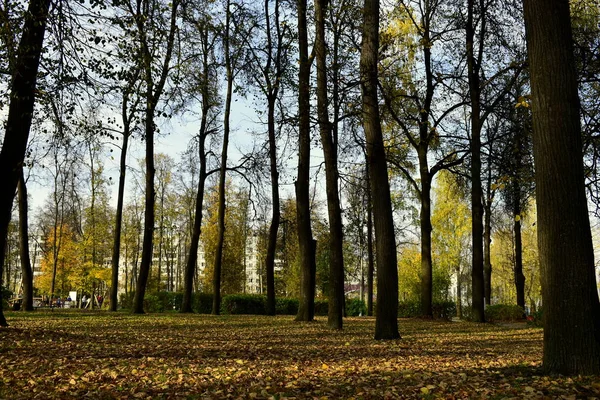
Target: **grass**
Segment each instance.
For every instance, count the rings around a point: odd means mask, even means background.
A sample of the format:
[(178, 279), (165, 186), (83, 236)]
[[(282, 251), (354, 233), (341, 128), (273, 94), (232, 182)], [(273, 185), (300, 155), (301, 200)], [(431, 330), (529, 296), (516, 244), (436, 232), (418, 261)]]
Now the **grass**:
[(133, 315), (121, 313), (56, 311), (28, 313), (6, 313), (11, 327), (0, 329), (0, 398), (21, 399), (131, 399), (198, 399), (247, 398), (254, 399), (315, 398), (319, 399), (450, 398), (575, 398), (600, 397), (600, 379), (596, 377), (545, 377), (541, 372), (542, 330), (524, 325), (518, 326), (413, 320), (399, 320), (402, 339), (393, 341), (373, 341), (374, 318), (346, 318), (344, 332), (335, 332), (327, 329), (324, 316), (311, 323), (294, 323), (291, 317), (182, 315), (176, 314)]

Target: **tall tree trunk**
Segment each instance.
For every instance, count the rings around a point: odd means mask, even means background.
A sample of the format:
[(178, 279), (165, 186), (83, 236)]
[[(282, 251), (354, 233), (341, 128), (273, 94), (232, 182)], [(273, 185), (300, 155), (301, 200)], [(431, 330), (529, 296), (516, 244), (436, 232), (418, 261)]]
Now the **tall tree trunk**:
[(367, 162), (369, 166), (376, 240), (377, 264), (377, 295), (375, 339), (395, 339), (400, 337), (398, 329), (397, 315), (398, 311), (398, 279), (396, 245), (386, 158), (382, 133), (377, 92), (378, 78), (379, 24), (379, 0), (365, 0), (364, 7), (363, 37), (360, 62), (363, 115), (363, 122), (367, 145)]
[(343, 232), (338, 184), (339, 176), (337, 150), (337, 138), (333, 134), (333, 128), (329, 118), (328, 103), (327, 61), (325, 37), (325, 16), (327, 5), (327, 0), (315, 0), (314, 4), (315, 8), (316, 36), (315, 50), (317, 71), (317, 109), (319, 126), (325, 161), (326, 177), (326, 190), (330, 230), (329, 241), (330, 258), (329, 263), (329, 293), (328, 326), (333, 329), (341, 330), (343, 326), (344, 294)]
[(110, 311), (117, 312), (118, 294), (119, 270), (120, 254), (120, 247), (122, 227), (122, 219), (124, 198), (124, 194), (126, 171), (126, 157), (130, 132), (129, 127), (129, 121), (126, 115), (126, 97), (123, 100), (123, 120), (124, 124), (122, 148), (121, 150), (119, 176), (118, 193), (116, 214), (115, 221), (115, 231), (113, 243), (111, 278), (110, 305)]
[(270, 169), (271, 179), (272, 213), (267, 246), (266, 262), (267, 300), (266, 309), (267, 315), (275, 315), (276, 311), (275, 296), (275, 279), (274, 272), (275, 256), (277, 240), (277, 234), (280, 222), (279, 175), (277, 165), (277, 152), (275, 132), (275, 98), (270, 97), (268, 103), (268, 124), (269, 146)]
[[(22, 166), (25, 155), (31, 124), (35, 98), (35, 91), (40, 58), (42, 49), (50, 0), (31, 0), (24, 18), (23, 31), (17, 51), (16, 66), (12, 77), (10, 101), (7, 120), (5, 124), (5, 132), (4, 139), (0, 153), (0, 171), (2, 171), (0, 182), (2, 189), (0, 193), (0, 256), (4, 257), (13, 202), (19, 178), (19, 170)], [(7, 326), (7, 323), (0, 306), (0, 326)], [(0, 282), (2, 282), (2, 269), (0, 269)]]
[(429, 172), (426, 147), (422, 145), (419, 148), (419, 157), (421, 182), (420, 199), (421, 204), (420, 219), (421, 241), (421, 314), (425, 317), (433, 318), (433, 313), (432, 307), (433, 289), (432, 255), (431, 242), (432, 229), (431, 218), (431, 176)]
[(23, 299), (21, 307), (24, 311), (33, 311), (33, 274), (29, 251), (28, 209), (27, 188), (23, 173), (23, 168), (21, 168), (19, 177), (18, 188), (19, 220), (20, 246), (20, 252), (23, 292)]
[(201, 231), (203, 204), (207, 172), (206, 151), (206, 139), (208, 135), (208, 120), (209, 114), (212, 104), (210, 93), (210, 65), (209, 61), (210, 49), (208, 27), (204, 25), (199, 25), (200, 33), (202, 40), (202, 49), (203, 67), (201, 85), (201, 93), (202, 113), (199, 133), (198, 136), (199, 142), (198, 153), (200, 161), (200, 168), (196, 196), (194, 219), (191, 234), (191, 239), (186, 261), (184, 272), (184, 289), (181, 312), (184, 313), (192, 313), (192, 295), (197, 269), (198, 250)]
[(480, 57), (476, 57), (474, 50), (475, 29), (474, 24), (474, 0), (468, 0), (468, 15), (466, 29), (466, 39), (468, 74), (469, 90), (471, 105), (471, 180), (472, 183), (471, 200), (472, 226), (472, 299), (473, 319), (477, 322), (485, 322), (483, 257), (483, 217), (481, 171), (481, 130), (482, 126), (480, 96)]
[(225, 230), (225, 193), (227, 154), (229, 138), (231, 105), (233, 86), (233, 69), (230, 51), (230, 22), (231, 18), (230, 11), (230, 0), (228, 0), (226, 7), (226, 20), (224, 44), (225, 59), (226, 63), (227, 85), (224, 119), (224, 128), (219, 181), (218, 210), (218, 223), (217, 244), (215, 252), (213, 278), (213, 298), (212, 315), (220, 315), (221, 297), (221, 281), (222, 259)]
[(152, 56), (146, 35), (145, 28), (147, 21), (140, 9), (135, 17), (140, 43), (146, 89), (145, 99), (146, 103), (145, 115), (146, 163), (144, 231), (142, 247), (142, 257), (133, 302), (132, 313), (144, 314), (143, 303), (150, 271), (153, 253), (153, 235), (155, 219), (155, 195), (154, 180), (155, 174), (154, 151), (154, 117), (156, 107), (163, 91), (170, 68), (170, 61), (172, 56), (177, 25), (177, 11), (180, 4), (179, 0), (174, 0), (171, 4), (170, 24), (166, 44), (166, 52), (161, 67), (159, 80), (155, 84), (154, 75), (155, 68), (152, 63)]
[(483, 205), (484, 209), (484, 235), (483, 239), (484, 241), (484, 297), (486, 306), (491, 304), (491, 293), (492, 287), (491, 283), (492, 279), (491, 248), (491, 210), (493, 199), (491, 188), (491, 169), (488, 167), (488, 177), (486, 187), (486, 199)]
[(316, 247), (313, 243), (311, 225), (309, 192), (310, 176), (310, 74), (312, 60), (308, 56), (308, 39), (306, 14), (307, 0), (298, 0), (298, 29), (299, 55), (298, 96), (299, 134), (298, 176), (295, 183), (297, 215), (297, 224), (300, 259), (301, 281), (301, 289), (299, 308), (295, 321), (312, 321), (314, 317), (314, 306), (316, 271), (316, 263), (315, 259)]
[[(519, 178), (515, 178), (513, 184), (514, 200), (513, 208), (515, 247), (515, 254), (514, 275), (517, 301), (517, 305), (524, 309), (525, 309), (525, 277), (523, 273), (522, 243), (521, 226), (521, 191)], [(519, 159), (521, 155), (518, 151), (516, 155), (517, 159), (517, 177), (519, 172)], [(519, 141), (517, 138), (517, 144)]]
[[(277, 164), (277, 144), (275, 128), (275, 108), (280, 86), (280, 80), (283, 72), (281, 67), (282, 35), (279, 20), (279, 1), (275, 0), (275, 8), (274, 13), (275, 21), (275, 26), (277, 30), (277, 45), (275, 57), (272, 55), (273, 41), (271, 31), (271, 19), (269, 11), (269, 0), (265, 0), (264, 4), (266, 23), (266, 29), (268, 45), (268, 56), (267, 63), (264, 69), (264, 74), (267, 85), (268, 127), (269, 152), (271, 183), (272, 207), (272, 214), (268, 237), (266, 258), (265, 262), (267, 290), (267, 296), (266, 311), (267, 315), (276, 315), (275, 292), (275, 276), (274, 269), (277, 240), (277, 234), (281, 220), (280, 209), (279, 176)], [(271, 73), (273, 61), (275, 72), (275, 82), (272, 82)]]
[(373, 316), (374, 283), (375, 267), (375, 259), (373, 241), (373, 215), (371, 195), (371, 187), (369, 169), (367, 163), (367, 237), (367, 251), (368, 259), (367, 282), (367, 316)]
[(542, 292), (544, 304), (544, 337), (543, 366), (548, 373), (575, 375), (600, 375), (600, 307), (595, 276), (594, 255), (585, 190), (577, 78), (574, 60), (569, 4), (568, 0), (524, 0), (524, 10), (531, 78), (533, 121), (533, 135), (538, 223), (538, 241), (542, 274)]
[(462, 308), (462, 282), (460, 270), (460, 265), (457, 265), (455, 269), (456, 274), (457, 278), (456, 295), (456, 316), (460, 319), (461, 319), (463, 315)]

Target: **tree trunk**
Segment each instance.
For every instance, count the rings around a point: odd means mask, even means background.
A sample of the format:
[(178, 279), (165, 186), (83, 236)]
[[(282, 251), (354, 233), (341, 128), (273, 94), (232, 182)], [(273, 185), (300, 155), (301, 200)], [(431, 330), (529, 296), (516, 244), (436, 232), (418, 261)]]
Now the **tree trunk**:
[(23, 292), (23, 298), (21, 306), (22, 310), (27, 311), (33, 311), (33, 274), (29, 252), (28, 210), (28, 201), (26, 184), (23, 173), (23, 169), (21, 167), (18, 185), (19, 222), (20, 244), (20, 252)]
[(315, 259), (316, 247), (313, 243), (311, 226), (309, 189), (310, 181), (310, 73), (312, 60), (308, 56), (308, 39), (306, 14), (307, 0), (298, 0), (298, 11), (299, 71), (298, 93), (299, 137), (298, 174), (295, 184), (297, 215), (297, 224), (300, 259), (301, 281), (301, 289), (299, 308), (295, 321), (312, 321), (314, 317), (314, 306), (316, 271), (316, 263)]
[(455, 270), (456, 272), (457, 279), (456, 294), (456, 314), (457, 318), (462, 319), (463, 314), (462, 309), (462, 281), (460, 271), (460, 266), (457, 266)]
[(329, 263), (329, 289), (328, 326), (333, 329), (341, 330), (343, 326), (344, 294), (343, 232), (338, 183), (339, 178), (337, 148), (337, 139), (333, 134), (333, 128), (329, 119), (328, 102), (327, 62), (325, 36), (325, 17), (327, 0), (314, 0), (315, 10), (316, 35), (315, 50), (317, 69), (317, 106), (319, 127), (325, 162), (326, 178), (326, 190), (330, 230), (329, 241), (330, 258)]
[(577, 80), (574, 58), (569, 4), (568, 0), (524, 0), (524, 10), (531, 78), (533, 121), (533, 136), (538, 218), (538, 241), (542, 274), (542, 290), (544, 305), (544, 336), (543, 365), (548, 373), (575, 375), (600, 375), (600, 308), (595, 277), (594, 256), (585, 190)]
[(276, 315), (275, 292), (275, 286), (274, 267), (278, 228), (280, 223), (280, 217), (279, 176), (277, 165), (277, 147), (275, 133), (275, 98), (270, 97), (268, 103), (268, 126), (270, 167), (271, 181), (272, 207), (272, 215), (269, 230), (266, 259), (267, 302), (266, 307), (266, 311), (267, 315)]
[(144, 314), (143, 303), (151, 266), (153, 253), (153, 235), (155, 219), (155, 196), (154, 179), (155, 175), (154, 150), (154, 118), (155, 110), (162, 93), (170, 68), (170, 62), (173, 50), (176, 30), (177, 12), (179, 4), (179, 0), (174, 0), (171, 4), (170, 24), (166, 46), (166, 53), (161, 67), (159, 81), (155, 84), (153, 75), (155, 68), (152, 63), (152, 55), (149, 48), (148, 39), (145, 35), (145, 25), (147, 21), (147, 16), (136, 15), (135, 17), (138, 32), (141, 37), (140, 49), (143, 57), (144, 76), (146, 83), (145, 136), (146, 144), (146, 187), (145, 200), (144, 231), (142, 247), (142, 256), (133, 303), (132, 313)]
[(147, 96), (149, 96), (145, 118), (146, 118), (145, 134), (146, 146), (146, 168), (145, 187), (146, 191), (145, 196), (144, 229), (142, 248), (142, 255), (133, 303), (133, 307), (132, 312), (138, 314), (144, 314), (143, 303), (151, 266), (153, 253), (153, 237), (155, 218), (155, 197), (154, 178), (155, 174), (154, 157), (154, 109), (151, 105), (151, 85), (148, 90)]
[(113, 243), (111, 279), (110, 304), (110, 311), (117, 312), (118, 298), (119, 266), (120, 260), (120, 247), (122, 227), (122, 220), (124, 197), (124, 193), (126, 173), (126, 159), (128, 146), (128, 142), (130, 134), (129, 120), (127, 116), (127, 104), (129, 92), (127, 88), (124, 94), (122, 109), (123, 131), (123, 138), (120, 160), (118, 192), (117, 205), (115, 221), (115, 231)]
[(373, 241), (373, 219), (371, 193), (371, 186), (368, 169), (368, 163), (367, 166), (367, 214), (367, 248), (368, 260), (367, 283), (367, 316), (373, 316), (374, 283), (375, 267), (375, 259)]
[(363, 37), (360, 62), (363, 115), (363, 122), (367, 145), (367, 162), (369, 166), (376, 241), (377, 263), (377, 299), (375, 339), (395, 339), (400, 337), (398, 329), (397, 315), (398, 311), (398, 279), (396, 245), (386, 158), (381, 127), (377, 90), (378, 80), (379, 18), (379, 0), (365, 0), (364, 7)]
[(491, 209), (493, 201), (491, 191), (491, 169), (488, 169), (488, 178), (486, 190), (486, 200), (483, 205), (484, 207), (484, 238), (483, 236), (484, 244), (484, 298), (486, 306), (491, 304), (491, 293), (492, 287), (491, 283), (492, 279), (491, 250)]
[(225, 230), (225, 194), (227, 153), (229, 140), (231, 103), (233, 88), (233, 69), (230, 51), (230, 22), (231, 18), (230, 13), (230, 0), (228, 0), (226, 7), (226, 20), (224, 44), (225, 59), (226, 61), (227, 86), (224, 119), (224, 128), (219, 181), (218, 210), (218, 230), (217, 243), (214, 260), (213, 283), (213, 298), (212, 315), (220, 315), (221, 297), (221, 281), (222, 259)]
[[(521, 204), (519, 180), (515, 179), (513, 183), (514, 187), (514, 193), (515, 195), (513, 207), (514, 228), (515, 242), (515, 257), (514, 274), (517, 305), (525, 310), (525, 277), (523, 273), (522, 245), (521, 224), (520, 218), (521, 210), (520, 204)], [(520, 157), (519, 153), (516, 157)]]
[(479, 63), (474, 54), (474, 40), (475, 36), (473, 16), (475, 5), (473, 0), (468, 0), (468, 15), (466, 29), (466, 40), (469, 90), (471, 105), (471, 180), (472, 184), (471, 199), (472, 227), (472, 298), (473, 320), (477, 322), (485, 322), (484, 288), (483, 257), (483, 219), (481, 169), (481, 131), (482, 123), (481, 119)]
[[(23, 26), (23, 31), (17, 51), (16, 67), (12, 77), (10, 101), (7, 120), (5, 124), (5, 132), (3, 144), (0, 153), (0, 170), (2, 174), (0, 185), (3, 189), (0, 193), (0, 255), (4, 256), (13, 202), (19, 178), (19, 170), (22, 166), (30, 130), (35, 99), (35, 91), (38, 71), (50, 1), (46, 0), (31, 0), (28, 7)], [(3, 313), (0, 306), (0, 326), (8, 326)], [(2, 272), (0, 268), (0, 282), (2, 282)]]
[(432, 309), (433, 291), (432, 255), (431, 242), (432, 229), (431, 218), (431, 177), (428, 166), (427, 157), (427, 150), (421, 145), (418, 150), (419, 152), (419, 157), (421, 184), (420, 199), (421, 204), (420, 219), (421, 241), (421, 312), (424, 317), (433, 318), (433, 313)]

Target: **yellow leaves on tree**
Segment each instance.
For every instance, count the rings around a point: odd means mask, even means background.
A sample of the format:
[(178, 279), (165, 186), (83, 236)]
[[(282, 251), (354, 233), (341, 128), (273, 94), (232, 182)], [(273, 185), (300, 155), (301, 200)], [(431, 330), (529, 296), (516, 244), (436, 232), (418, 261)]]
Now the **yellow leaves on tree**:
[[(222, 263), (221, 290), (223, 295), (242, 292), (245, 282), (245, 275), (244, 264), (246, 240), (248, 233), (247, 221), (248, 193), (234, 187), (231, 181), (226, 181), (226, 190), (225, 234)], [(218, 192), (215, 188), (207, 193), (206, 207), (207, 215), (204, 219), (203, 224), (201, 238), (204, 247), (206, 264), (202, 278), (202, 288), (204, 292), (211, 291), (214, 267), (214, 257), (216, 249), (218, 236)]]
[(46, 239), (46, 250), (41, 262), (42, 274), (36, 278), (35, 285), (43, 293), (50, 295), (54, 272), (56, 269), (55, 280), (55, 296), (65, 296), (72, 287), (72, 278), (81, 262), (80, 252), (73, 233), (68, 226), (63, 224), (55, 230), (51, 230)]

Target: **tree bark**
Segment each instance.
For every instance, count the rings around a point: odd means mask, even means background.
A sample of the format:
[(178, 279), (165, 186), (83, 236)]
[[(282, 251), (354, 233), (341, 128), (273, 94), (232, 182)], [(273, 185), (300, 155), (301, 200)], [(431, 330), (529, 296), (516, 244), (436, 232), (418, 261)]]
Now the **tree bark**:
[(344, 294), (343, 232), (338, 183), (339, 177), (337, 147), (337, 139), (334, 135), (333, 128), (329, 118), (328, 104), (327, 59), (325, 37), (325, 14), (327, 6), (327, 0), (314, 0), (315, 10), (316, 36), (315, 49), (317, 72), (317, 112), (325, 163), (326, 177), (326, 189), (329, 223), (330, 227), (329, 244), (330, 257), (329, 262), (329, 283), (328, 326), (333, 329), (341, 330), (343, 326)]
[[(35, 93), (40, 57), (42, 50), (50, 1), (46, 0), (31, 0), (25, 15), (22, 34), (17, 51), (16, 66), (12, 77), (10, 101), (3, 145), (0, 154), (0, 170), (2, 174), (0, 181), (1, 190), (0, 195), (0, 254), (4, 259), (4, 251), (6, 247), (7, 237), (13, 202), (19, 178), (19, 170), (22, 166), (25, 156), (26, 148), (30, 130), (35, 99)], [(8, 326), (3, 313), (0, 307), (0, 326)], [(0, 270), (0, 282), (2, 282), (2, 270)]]
[(20, 246), (20, 252), (23, 292), (23, 297), (21, 309), (25, 311), (33, 311), (33, 274), (29, 251), (28, 209), (27, 188), (23, 173), (23, 168), (21, 168), (19, 177), (18, 188), (19, 220)]
[[(517, 304), (525, 311), (525, 277), (523, 273), (522, 241), (521, 228), (521, 191), (519, 178), (515, 178), (513, 182), (513, 202), (513, 215), (514, 221), (513, 228), (515, 240), (515, 255), (514, 274)], [(516, 153), (517, 163), (516, 173), (518, 177), (520, 166), (519, 160), (521, 156), (519, 152)], [(519, 141), (517, 137), (517, 144)]]
[(373, 316), (374, 283), (375, 267), (375, 259), (373, 241), (373, 215), (372, 211), (371, 188), (370, 177), (369, 179), (368, 163), (367, 166), (367, 237), (367, 248), (368, 260), (367, 283), (367, 316)]
[(297, 225), (300, 259), (301, 282), (299, 310), (295, 320), (308, 322), (314, 320), (314, 306), (316, 271), (316, 263), (315, 259), (316, 247), (313, 242), (311, 224), (309, 191), (310, 175), (310, 72), (312, 61), (308, 56), (308, 40), (306, 10), (307, 10), (307, 0), (298, 0), (298, 47), (299, 55), (298, 96), (299, 134), (298, 176), (295, 183), (297, 216)]
[(222, 261), (223, 250), (225, 234), (225, 195), (227, 154), (230, 129), (230, 120), (231, 104), (233, 88), (233, 68), (230, 51), (230, 23), (231, 19), (230, 8), (231, 2), (228, 0), (226, 4), (226, 19), (224, 45), (227, 83), (224, 118), (224, 127), (218, 192), (218, 222), (217, 244), (215, 252), (213, 276), (213, 296), (212, 315), (220, 315), (221, 297), (221, 283)]
[(379, 106), (377, 93), (378, 79), (379, 21), (379, 0), (365, 0), (364, 5), (363, 37), (360, 62), (363, 117), (363, 122), (367, 145), (367, 164), (369, 165), (376, 241), (377, 263), (377, 295), (375, 339), (395, 339), (400, 337), (398, 329), (397, 315), (398, 309), (398, 279), (396, 245), (386, 158), (380, 119)]
[(472, 183), (471, 200), (472, 226), (472, 298), (473, 320), (477, 322), (485, 322), (484, 285), (483, 261), (484, 257), (483, 246), (483, 217), (481, 171), (481, 133), (482, 123), (481, 119), (480, 78), (479, 74), (481, 57), (476, 57), (474, 50), (475, 31), (474, 26), (474, 0), (468, 0), (468, 15), (466, 29), (466, 40), (469, 92), (471, 104), (471, 180)]
[(152, 56), (145, 30), (147, 18), (139, 8), (134, 16), (140, 40), (144, 75), (146, 83), (146, 91), (145, 98), (146, 102), (145, 117), (146, 163), (144, 231), (142, 247), (142, 256), (133, 303), (132, 312), (138, 314), (144, 313), (143, 302), (151, 267), (153, 252), (153, 237), (155, 218), (155, 195), (154, 180), (155, 174), (154, 151), (154, 119), (156, 107), (163, 91), (170, 68), (170, 61), (172, 56), (177, 25), (177, 12), (179, 4), (179, 0), (174, 0), (171, 5), (170, 23), (166, 45), (166, 53), (161, 67), (159, 80), (155, 84), (154, 75), (154, 68), (152, 64)]
[(114, 312), (117, 311), (118, 301), (119, 266), (120, 260), (122, 221), (124, 198), (124, 193), (126, 173), (126, 159), (128, 147), (128, 143), (130, 134), (130, 119), (128, 115), (128, 103), (130, 91), (130, 87), (127, 87), (124, 92), (123, 97), (122, 111), (123, 131), (123, 138), (120, 159), (118, 191), (117, 206), (115, 220), (115, 230), (112, 253), (111, 285), (110, 298), (110, 311)]
[(594, 255), (585, 190), (577, 78), (574, 60), (569, 4), (568, 0), (524, 0), (524, 10), (531, 78), (533, 123), (533, 135), (538, 223), (538, 242), (542, 275), (542, 292), (544, 304), (544, 337), (543, 366), (547, 372), (568, 375), (600, 375), (600, 309), (595, 276)]
[(488, 168), (488, 177), (486, 191), (486, 200), (483, 205), (484, 209), (484, 235), (483, 239), (484, 243), (484, 297), (485, 305), (491, 305), (492, 275), (491, 252), (491, 209), (493, 200), (491, 190), (491, 169)]

